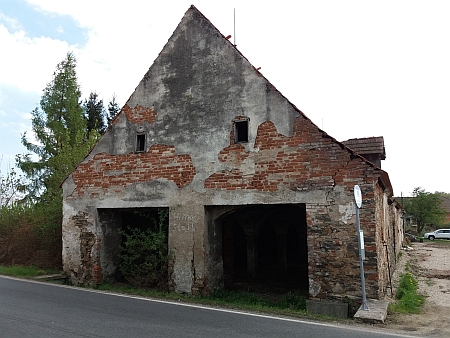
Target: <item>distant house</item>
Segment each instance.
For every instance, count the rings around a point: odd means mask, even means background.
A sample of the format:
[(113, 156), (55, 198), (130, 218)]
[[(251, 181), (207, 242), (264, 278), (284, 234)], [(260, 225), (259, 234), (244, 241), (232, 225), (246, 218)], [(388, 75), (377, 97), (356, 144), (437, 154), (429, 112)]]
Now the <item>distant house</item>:
[(118, 248), (122, 240), (120, 230), (135, 220), (134, 211), (151, 213), (162, 207), (169, 213), (168, 245), (171, 253), (169, 287), (176, 292), (200, 295), (245, 283), (248, 289), (267, 288), (302, 289), (310, 299), (360, 299), (361, 294), (354, 196), (354, 186), (359, 184), (363, 195), (363, 205), (360, 212), (366, 255), (365, 267), (367, 296), (373, 298), (383, 297), (390, 281), (388, 265), (393, 266), (402, 242), (401, 206), (392, 198), (393, 191), (389, 177), (377, 161), (384, 158), (384, 143), (377, 138), (377, 150), (367, 154), (358, 141), (339, 142), (322, 130), (275, 88), (205, 16), (192, 6), (186, 13), (163, 49), (113, 122), (91, 152), (63, 182), (63, 268), (74, 284), (98, 284), (115, 277), (120, 266)]

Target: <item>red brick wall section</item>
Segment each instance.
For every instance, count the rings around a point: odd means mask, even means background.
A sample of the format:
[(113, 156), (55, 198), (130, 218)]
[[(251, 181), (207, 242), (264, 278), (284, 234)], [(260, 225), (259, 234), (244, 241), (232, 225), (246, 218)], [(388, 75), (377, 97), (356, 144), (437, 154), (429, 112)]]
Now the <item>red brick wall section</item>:
[(93, 271), (93, 283), (94, 285), (98, 285), (102, 283), (103, 281), (103, 271), (101, 265), (99, 254), (101, 247), (101, 239), (97, 238), (95, 242), (95, 250), (97, 254), (96, 255), (93, 260), (94, 260)]
[(110, 155), (103, 153), (95, 155), (93, 159), (87, 163), (79, 165), (73, 174), (73, 180), (77, 187), (74, 194), (79, 196), (83, 195), (91, 189), (106, 189), (116, 187), (126, 187), (134, 183), (141, 182), (151, 181), (158, 178), (163, 178), (173, 181), (180, 188), (192, 182), (196, 172), (190, 156), (185, 154), (181, 155), (175, 155), (175, 146), (160, 145), (156, 144), (151, 147), (147, 153), (131, 153), (124, 155)]
[(245, 147), (241, 144), (237, 143), (239, 144), (233, 144), (228, 147), (224, 148), (219, 154), (218, 158), (220, 162), (231, 163), (236, 165), (240, 165), (244, 159), (245, 160), (249, 155), (249, 154), (245, 152)]
[(133, 109), (127, 105), (126, 105), (122, 108), (122, 112), (124, 112), (126, 116), (127, 120), (133, 123), (141, 124), (145, 122), (152, 123), (154, 123), (155, 120), (157, 115), (155, 111), (151, 108), (147, 108), (140, 105), (136, 105)]
[[(258, 129), (254, 147), (260, 150), (256, 153), (247, 153), (243, 144), (233, 144), (233, 137), (230, 137), (230, 146), (222, 150), (218, 156), (219, 161), (235, 165), (235, 169), (217, 172), (208, 177), (205, 182), (205, 188), (232, 190), (243, 189), (263, 191), (277, 191), (280, 185), (287, 185), (295, 189), (306, 190), (338, 184), (344, 184), (350, 186), (364, 177), (367, 166), (360, 160), (350, 161), (350, 154), (330, 138), (323, 135), (321, 131), (309, 121), (302, 116), (295, 120), (292, 138), (278, 133), (274, 124), (269, 121), (262, 123)], [(255, 165), (255, 173), (247, 176), (240, 168), (240, 164), (251, 155)]]

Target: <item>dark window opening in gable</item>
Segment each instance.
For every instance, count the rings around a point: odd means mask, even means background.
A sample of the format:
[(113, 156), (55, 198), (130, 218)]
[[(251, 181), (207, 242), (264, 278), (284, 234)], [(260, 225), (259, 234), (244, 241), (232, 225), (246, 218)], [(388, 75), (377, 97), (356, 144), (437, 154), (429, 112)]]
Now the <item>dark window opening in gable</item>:
[(145, 150), (145, 145), (146, 135), (144, 134), (140, 134), (136, 135), (136, 144), (135, 151), (138, 152), (144, 152)]
[(248, 120), (245, 120), (241, 121), (235, 121), (235, 143), (244, 142), (248, 142)]

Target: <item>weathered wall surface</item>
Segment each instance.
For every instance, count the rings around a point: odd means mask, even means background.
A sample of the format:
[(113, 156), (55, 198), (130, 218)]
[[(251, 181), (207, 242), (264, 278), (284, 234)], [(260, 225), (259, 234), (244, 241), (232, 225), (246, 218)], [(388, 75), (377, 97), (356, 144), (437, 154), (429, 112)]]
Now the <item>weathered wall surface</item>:
[[(325, 134), (288, 101), (195, 9), (190, 9), (121, 112), (92, 151), (63, 184), (64, 193), (63, 256), (65, 270), (75, 283), (98, 283), (114, 272), (113, 253), (106, 252), (102, 245), (119, 226), (115, 220), (111, 226), (99, 210), (103, 209), (169, 207), (169, 245), (173, 258), (170, 263), (170, 288), (179, 292), (203, 294), (220, 286), (220, 261), (209, 259), (209, 255), (221, 253), (216, 244), (220, 236), (209, 231), (208, 226), (213, 220), (205, 214), (205, 206), (223, 206), (225, 212), (230, 210), (226, 206), (269, 204), (306, 203), (309, 289), (311, 298), (339, 298), (347, 295), (360, 296), (358, 252), (352, 187), (357, 183), (362, 188), (365, 199), (361, 217), (366, 242), (368, 294), (377, 298), (380, 288), (380, 257), (381, 229), (390, 221), (387, 198), (377, 184), (381, 170), (368, 163)], [(248, 142), (234, 144), (235, 120), (248, 119)], [(145, 135), (145, 152), (135, 152), (137, 134)]]

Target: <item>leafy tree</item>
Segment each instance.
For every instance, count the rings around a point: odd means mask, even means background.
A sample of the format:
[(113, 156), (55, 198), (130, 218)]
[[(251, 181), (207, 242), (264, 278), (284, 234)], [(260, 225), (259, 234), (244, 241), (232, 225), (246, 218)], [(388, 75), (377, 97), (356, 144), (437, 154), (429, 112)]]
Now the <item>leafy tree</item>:
[(29, 153), (16, 156), (16, 164), (24, 173), (30, 181), (28, 188), (29, 197), (46, 202), (55, 202), (61, 204), (62, 200), (60, 185), (65, 178), (86, 155), (96, 139), (96, 133), (87, 133), (86, 122), (80, 102), (81, 93), (77, 82), (76, 67), (76, 60), (72, 53), (68, 53), (63, 61), (58, 64), (52, 78), (51, 82), (47, 84), (40, 101), (40, 107), (35, 108), (32, 112), (32, 128), (37, 144), (30, 142), (25, 132), (22, 136), (22, 143), (27, 149)]
[(89, 133), (95, 129), (100, 135), (105, 131), (106, 127), (104, 119), (105, 115), (105, 111), (103, 101), (98, 98), (98, 94), (95, 91), (90, 93), (89, 99), (84, 102), (83, 107), (84, 105), (85, 114), (87, 121), (87, 132)]
[(425, 226), (435, 225), (440, 223), (445, 220), (446, 211), (441, 208), (442, 198), (438, 193), (434, 193), (426, 192), (423, 188), (418, 187), (413, 190), (413, 197), (408, 200), (405, 204), (405, 210), (414, 217), (417, 223), (417, 230), (419, 234), (422, 232)]
[(57, 209), (53, 209), (48, 204), (40, 203), (35, 204), (27, 203), (15, 203), (8, 206), (0, 206), (0, 265), (21, 265), (41, 267), (49, 267), (60, 269), (62, 260), (61, 255), (62, 248), (61, 235), (61, 208)]
[(434, 192), (437, 194), (445, 198), (446, 198), (450, 199), (450, 193), (442, 192)]
[[(15, 172), (14, 168), (8, 168), (6, 174), (4, 174), (2, 172), (0, 168), (0, 207), (9, 207), (16, 201), (22, 198), (25, 187), (24, 178), (20, 175)], [(1, 159), (0, 162), (1, 165)]]

